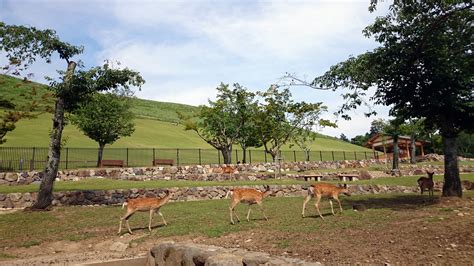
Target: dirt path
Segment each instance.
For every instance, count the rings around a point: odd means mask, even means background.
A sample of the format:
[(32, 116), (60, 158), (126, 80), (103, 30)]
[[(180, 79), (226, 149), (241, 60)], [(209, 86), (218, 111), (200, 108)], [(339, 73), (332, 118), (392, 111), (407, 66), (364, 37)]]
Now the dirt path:
[[(13, 260), (9, 259), (0, 261), (0, 265), (25, 265), (70, 264), (145, 256), (150, 248), (164, 240), (185, 241), (229, 247), (238, 247), (273, 254), (300, 258), (309, 261), (318, 261), (324, 263), (393, 263), (412, 264), (416, 263), (459, 264), (471, 264), (474, 257), (474, 198), (463, 199), (443, 199), (434, 204), (422, 209), (408, 209), (398, 212), (394, 219), (387, 222), (383, 228), (368, 225), (363, 228), (347, 228), (329, 233), (321, 230), (305, 233), (276, 232), (269, 230), (253, 230), (242, 233), (231, 234), (216, 238), (186, 236), (157, 239), (142, 238), (148, 234), (144, 231), (135, 235), (109, 236), (73, 242), (63, 241), (25, 248), (8, 249), (4, 252), (17, 257)], [(309, 217), (315, 224), (328, 222), (315, 217)]]

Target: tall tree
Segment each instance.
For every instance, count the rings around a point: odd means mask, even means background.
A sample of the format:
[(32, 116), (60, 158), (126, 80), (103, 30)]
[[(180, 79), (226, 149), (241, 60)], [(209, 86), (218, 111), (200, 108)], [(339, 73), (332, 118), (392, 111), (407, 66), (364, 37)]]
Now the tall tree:
[(280, 152), (282, 146), (288, 143), (292, 138), (302, 134), (306, 131), (310, 131), (313, 126), (335, 126), (334, 124), (324, 119), (320, 119), (320, 115), (328, 108), (320, 103), (295, 102), (291, 97), (291, 93), (287, 87), (280, 91), (277, 86), (272, 85), (268, 90), (259, 94), (263, 99), (263, 103), (259, 103), (259, 107), (254, 117), (255, 124), (260, 138), (266, 153), (270, 154), (275, 162)]
[[(391, 107), (391, 115), (405, 119), (426, 118), (427, 127), (438, 129), (442, 135), (445, 167), (443, 196), (462, 196), (457, 157), (457, 137), (462, 130), (469, 132), (474, 131), (474, 96), (472, 86), (474, 63), (472, 49), (474, 31), (472, 26), (474, 15), (472, 11), (473, 3), (469, 1), (394, 1), (387, 15), (378, 18), (364, 30), (365, 35), (373, 38), (382, 45), (370, 52), (349, 59), (334, 66), (322, 76), (315, 79), (312, 86), (325, 86), (335, 89), (341, 87), (352, 89), (348, 96), (352, 101), (344, 107), (352, 108), (360, 105), (361, 100), (359, 92), (367, 91), (372, 85), (376, 91), (373, 97), (377, 103), (384, 104)], [(369, 10), (374, 11), (378, 1), (373, 0)]]
[(216, 88), (218, 92), (216, 101), (209, 100), (209, 106), (200, 106), (200, 112), (192, 117), (186, 116), (180, 113), (180, 118), (184, 121), (185, 129), (194, 131), (205, 141), (216, 149), (220, 151), (224, 159), (224, 164), (230, 164), (232, 161), (232, 151), (233, 145), (237, 143), (238, 139), (241, 135), (241, 131), (248, 117), (244, 99), (250, 94), (242, 86), (237, 83), (233, 84), (233, 89), (229, 88), (229, 84), (221, 84)]
[(403, 134), (407, 134), (410, 138), (410, 163), (412, 164), (416, 164), (416, 141), (419, 137), (423, 136), (425, 132), (424, 129), (424, 119), (410, 119), (408, 122), (402, 125), (402, 130)]
[(73, 111), (71, 118), (72, 123), (76, 125), (84, 134), (95, 141), (99, 144), (97, 166), (100, 166), (102, 159), (105, 145), (114, 143), (115, 141), (124, 136), (129, 136), (135, 131), (133, 120), (134, 115), (131, 110), (131, 105), (130, 98), (121, 96), (111, 93), (95, 93), (89, 100), (79, 105), (79, 108)]
[(17, 61), (19, 67), (25, 69), (38, 58), (44, 59), (47, 63), (51, 62), (53, 54), (58, 54), (60, 59), (64, 60), (67, 64), (67, 70), (60, 72), (62, 76), (60, 81), (51, 80), (50, 87), (54, 93), (55, 103), (53, 118), (53, 124), (50, 136), (50, 142), (46, 167), (42, 174), (42, 178), (37, 199), (31, 209), (46, 209), (51, 205), (53, 198), (53, 185), (57, 175), (60, 159), (62, 133), (65, 123), (64, 113), (74, 109), (83, 101), (89, 98), (91, 93), (98, 91), (126, 89), (130, 86), (140, 86), (144, 81), (138, 73), (127, 69), (121, 70), (111, 69), (108, 64), (75, 74), (77, 63), (71, 58), (82, 53), (83, 47), (77, 46), (61, 41), (54, 30), (40, 30), (33, 27), (10, 25), (0, 22), (0, 47), (9, 61)]

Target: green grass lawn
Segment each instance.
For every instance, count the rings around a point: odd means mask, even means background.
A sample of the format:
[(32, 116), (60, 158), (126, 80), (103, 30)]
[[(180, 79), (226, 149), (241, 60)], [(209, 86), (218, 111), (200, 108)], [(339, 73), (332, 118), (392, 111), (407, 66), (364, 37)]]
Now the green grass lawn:
[[(251, 229), (295, 233), (302, 233), (317, 230), (338, 230), (355, 226), (375, 225), (382, 224), (393, 215), (388, 208), (372, 209), (362, 213), (345, 211), (343, 216), (328, 216), (326, 223), (315, 223), (315, 219), (308, 217), (302, 220), (301, 215), (302, 197), (294, 198), (267, 198), (264, 203), (267, 214), (271, 219), (266, 223), (258, 209), (255, 206), (251, 216), (251, 222), (243, 221), (233, 226), (229, 225), (228, 200), (214, 200), (194, 202), (182, 202), (170, 203), (163, 207), (161, 211), (169, 225), (161, 227), (161, 220), (157, 215), (152, 223), (156, 226), (151, 233), (144, 237), (161, 237), (183, 235), (216, 237), (233, 232), (246, 231)], [(106, 235), (110, 236), (117, 234), (119, 218), (124, 212), (119, 206), (99, 207), (59, 207), (47, 212), (19, 212), (2, 215), (0, 221), (0, 247), (27, 247), (41, 244), (42, 242), (63, 240), (76, 241)], [(148, 218), (148, 213), (138, 213), (129, 220), (134, 233), (144, 233), (147, 226)], [(345, 210), (349, 208), (347, 200), (364, 200), (369, 196), (354, 196), (350, 198), (344, 197), (343, 202)], [(239, 216), (244, 219), (248, 206), (241, 205), (236, 208)], [(322, 206), (322, 212), (327, 214), (329, 205), (325, 202)], [(370, 195), (370, 197), (379, 197), (390, 198), (398, 195)], [(307, 208), (307, 216), (315, 215), (314, 209)]]
[[(136, 181), (116, 180), (100, 178), (89, 178), (78, 181), (65, 181), (55, 182), (54, 191), (98, 190), (128, 189), (137, 188), (135, 189), (147, 188), (185, 187), (216, 186), (233, 186), (256, 185), (308, 185), (315, 182), (308, 182), (289, 179), (275, 180), (237, 181), (182, 181), (172, 180)], [(405, 176), (403, 177), (390, 177), (367, 180), (362, 180), (350, 182), (345, 182), (350, 185), (355, 184), (391, 185), (412, 186), (417, 186), (416, 180), (421, 176)], [(0, 193), (14, 193), (21, 192), (21, 193), (38, 191), (39, 185), (29, 184), (31, 185), (20, 185), (16, 186), (0, 185)], [(474, 174), (462, 174), (460, 180), (468, 180), (474, 182)], [(438, 181), (443, 181), (443, 176), (439, 175), (435, 175), (433, 180)], [(330, 181), (333, 183), (341, 183), (336, 181)]]
[[(138, 213), (129, 220), (133, 231), (141, 237), (133, 241), (142, 241), (148, 239), (185, 235), (192, 237), (200, 236), (213, 237), (218, 237), (234, 232), (244, 232), (250, 230), (300, 235), (307, 233), (322, 232), (326, 234), (343, 233), (345, 229), (357, 228), (370, 230), (376, 228), (381, 228), (389, 222), (397, 218), (398, 212), (410, 209), (423, 208), (430, 204), (428, 197), (414, 194), (381, 194), (377, 195), (363, 195), (348, 197), (341, 197), (345, 211), (335, 216), (327, 215), (323, 223), (317, 217), (313, 206), (308, 206), (306, 212), (307, 218), (301, 218), (302, 197), (282, 198), (268, 198), (263, 201), (270, 221), (264, 221), (262, 215), (257, 207), (253, 207), (250, 223), (244, 220), (248, 206), (241, 204), (235, 209), (243, 221), (233, 226), (229, 225), (229, 215), (228, 210), (229, 200), (214, 200), (194, 202), (180, 202), (168, 203), (161, 210), (169, 226), (162, 226), (159, 216), (155, 215), (152, 232), (148, 233), (147, 229), (148, 221), (148, 213)], [(97, 238), (106, 239), (117, 235), (119, 218), (125, 211), (118, 206), (80, 207), (58, 207), (48, 212), (18, 212), (1, 215), (0, 224), (0, 248), (9, 247), (28, 247), (47, 242), (64, 240), (71, 241), (78, 241), (90, 238)], [(368, 211), (360, 212), (349, 211), (352, 203), (362, 203), (368, 207)], [(329, 204), (326, 200), (321, 203), (321, 211), (324, 215), (330, 212)], [(286, 238), (275, 244), (284, 246), (292, 244), (292, 238)], [(448, 215), (447, 211), (439, 210), (439, 216)], [(468, 192), (470, 196), (474, 196), (474, 192)], [(7, 252), (4, 257), (8, 257)]]

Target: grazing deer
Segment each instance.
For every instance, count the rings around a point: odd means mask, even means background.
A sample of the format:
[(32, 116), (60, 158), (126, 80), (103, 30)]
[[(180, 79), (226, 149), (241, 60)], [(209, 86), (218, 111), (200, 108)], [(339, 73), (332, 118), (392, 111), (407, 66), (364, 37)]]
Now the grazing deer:
[(342, 214), (342, 208), (341, 203), (338, 197), (340, 193), (350, 196), (346, 183), (343, 187), (339, 187), (331, 184), (324, 183), (315, 184), (311, 185), (308, 189), (308, 194), (305, 199), (302, 212), (302, 217), (305, 217), (305, 208), (308, 201), (316, 195), (316, 201), (315, 206), (321, 218), (324, 219), (319, 209), (319, 203), (322, 196), (330, 197), (329, 203), (330, 202), (332, 214), (335, 215), (331, 198), (336, 200), (339, 204), (340, 210)]
[(224, 166), (222, 167), (221, 167), (223, 175), (224, 174), (229, 174), (231, 180), (234, 180), (234, 174), (236, 170), (236, 169), (230, 166)]
[(434, 171), (426, 171), (426, 172), (428, 175), (428, 177), (420, 177), (417, 181), (418, 184), (420, 188), (421, 193), (422, 195), (425, 189), (428, 190), (430, 196), (433, 196), (433, 190), (434, 184), (433, 179)]
[(122, 227), (122, 220), (126, 220), (127, 227), (130, 234), (132, 234), (129, 223), (129, 219), (135, 212), (140, 211), (149, 211), (149, 224), (148, 228), (151, 233), (151, 226), (153, 213), (156, 212), (162, 217), (164, 225), (168, 225), (167, 224), (161, 212), (160, 213), (160, 208), (167, 203), (170, 199), (172, 195), (169, 191), (166, 191), (166, 195), (162, 198), (144, 198), (130, 199), (123, 203), (122, 208), (127, 207), (127, 210), (124, 216), (120, 218), (120, 222), (118, 234), (120, 234)]
[(265, 213), (264, 208), (262, 204), (262, 200), (271, 193), (270, 186), (265, 186), (266, 191), (262, 192), (255, 189), (238, 188), (230, 190), (226, 193), (226, 198), (231, 194), (231, 206), (229, 207), (230, 211), (230, 219), (232, 224), (235, 224), (233, 218), (233, 214), (237, 218), (238, 222), (241, 222), (235, 211), (235, 207), (241, 202), (249, 205), (249, 209), (247, 215), (247, 220), (248, 222), (251, 210), (251, 205), (255, 204), (259, 205), (265, 219), (265, 220), (269, 220)]

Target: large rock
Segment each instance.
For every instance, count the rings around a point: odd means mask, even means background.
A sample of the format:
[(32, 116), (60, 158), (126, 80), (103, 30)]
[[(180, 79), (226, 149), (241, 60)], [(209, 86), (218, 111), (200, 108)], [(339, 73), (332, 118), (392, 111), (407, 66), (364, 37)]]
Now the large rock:
[(206, 261), (205, 266), (243, 266), (242, 257), (231, 254), (225, 253), (221, 253), (223, 254), (219, 254), (208, 257)]

